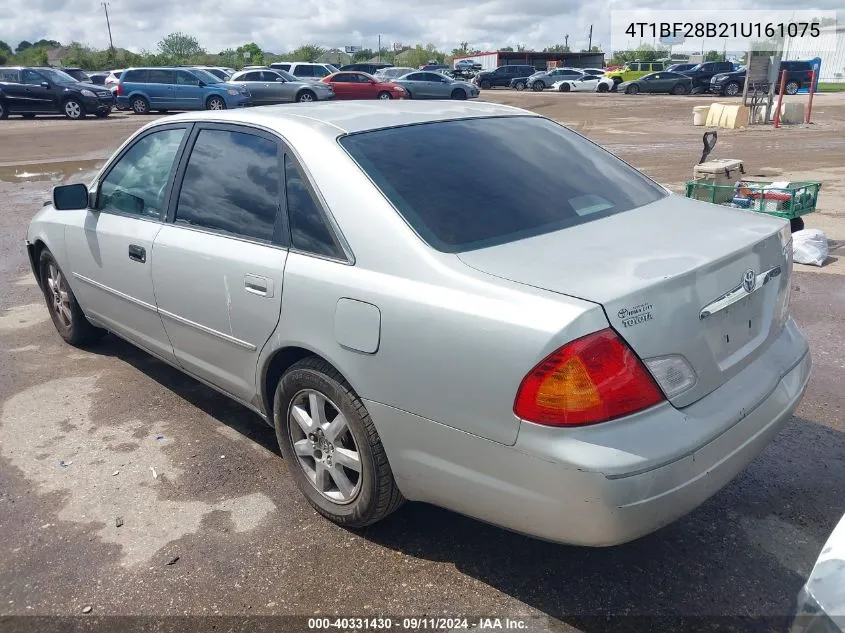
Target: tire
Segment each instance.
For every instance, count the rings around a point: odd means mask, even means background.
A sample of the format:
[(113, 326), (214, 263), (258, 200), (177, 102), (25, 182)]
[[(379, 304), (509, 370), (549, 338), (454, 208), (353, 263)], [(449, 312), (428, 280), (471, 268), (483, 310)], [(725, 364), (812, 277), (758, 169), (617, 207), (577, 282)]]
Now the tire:
[(150, 104), (144, 97), (140, 96), (132, 97), (131, 104), (131, 108), (135, 114), (142, 115), (150, 113)]
[(45, 248), (41, 253), (39, 260), (39, 273), (42, 291), (52, 320), (57, 331), (64, 341), (75, 346), (79, 346), (103, 336), (106, 331), (92, 325), (85, 317), (68, 284), (66, 278), (49, 250)]
[(570, 92), (571, 88), (569, 84), (567, 83), (562, 83), (557, 91), (562, 92)]
[[(374, 425), (361, 400), (339, 373), (324, 360), (310, 356), (294, 364), (280, 379), (274, 397), (274, 423), (281, 452), (298, 487), (315, 510), (328, 519), (346, 528), (358, 528), (370, 525), (382, 519), (400, 507), (404, 500), (395, 482), (386, 454)], [(343, 448), (349, 465), (355, 463), (349, 456), (356, 453), (359, 471), (331, 459), (338, 456)], [(331, 435), (332, 423), (342, 415), (345, 420), (345, 427), (336, 437)], [(313, 404), (321, 406), (323, 424), (315, 425), (311, 417)], [(338, 484), (338, 475), (347, 480), (343, 486)], [(321, 479), (317, 474), (318, 469), (325, 473)]]
[(633, 84), (626, 87), (625, 92), (626, 94), (635, 95), (639, 92), (639, 87), (635, 84)]
[(610, 88), (605, 84), (598, 84), (597, 87), (597, 92), (604, 93), (609, 92)]
[(480, 83), (480, 88), (486, 90), (491, 88), (492, 86), (490, 81), (488, 80), (482, 80)]
[(675, 95), (685, 95), (689, 92), (685, 84), (678, 84), (674, 86), (670, 92), (670, 94)]
[(26, 113), (21, 115), (23, 119), (33, 119), (37, 116), (33, 113)]
[(297, 94), (296, 98), (296, 102), (312, 102), (316, 101), (316, 95), (310, 90), (306, 89)]
[(524, 91), (526, 87), (525, 82), (520, 81), (515, 84), (514, 88), (518, 91)]
[(532, 88), (535, 92), (539, 92), (545, 90), (545, 84), (542, 80), (537, 80), (532, 84)]
[(788, 95), (796, 95), (800, 88), (800, 83), (796, 81), (788, 81), (785, 86), (785, 93)]
[(0, 120), (2, 120), (7, 119), (9, 114), (7, 106), (4, 100), (0, 100)]
[(451, 99), (456, 100), (466, 100), (467, 96), (465, 91), (459, 88), (457, 88), (452, 91), (451, 95)]
[(111, 113), (110, 109), (109, 111), (95, 113), (96, 118), (107, 118)]
[(408, 99), (413, 99), (411, 91), (406, 88), (406, 93), (405, 98)]
[(213, 95), (206, 100), (205, 105), (206, 110), (212, 110), (217, 111), (226, 109), (226, 104), (224, 100), (219, 96)]
[(86, 113), (82, 104), (78, 99), (72, 97), (65, 100), (62, 105), (62, 110), (67, 119), (78, 120), (85, 118)]
[(741, 87), (738, 82), (729, 82), (724, 88), (724, 96), (736, 96), (740, 93)]
[(162, 110), (158, 110), (156, 111), (160, 114), (164, 114), (168, 113), (168, 110), (164, 109)]
[(803, 230), (805, 226), (804, 221), (802, 217), (790, 218), (790, 224), (791, 232), (794, 233), (797, 231)]
[(390, 93), (386, 91), (383, 91), (378, 94), (377, 98), (380, 100), (389, 100), (392, 98)]

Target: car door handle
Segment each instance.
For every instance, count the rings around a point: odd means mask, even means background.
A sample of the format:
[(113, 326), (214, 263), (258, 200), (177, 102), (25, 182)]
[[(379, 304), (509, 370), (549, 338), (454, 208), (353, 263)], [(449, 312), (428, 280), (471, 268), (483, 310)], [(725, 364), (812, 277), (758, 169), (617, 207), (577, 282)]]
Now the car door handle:
[(249, 274), (244, 275), (244, 285), (246, 292), (257, 295), (267, 297), (273, 297), (273, 281), (265, 277)]
[(134, 244), (130, 244), (128, 248), (128, 254), (130, 259), (142, 263), (146, 263), (146, 250), (142, 247)]

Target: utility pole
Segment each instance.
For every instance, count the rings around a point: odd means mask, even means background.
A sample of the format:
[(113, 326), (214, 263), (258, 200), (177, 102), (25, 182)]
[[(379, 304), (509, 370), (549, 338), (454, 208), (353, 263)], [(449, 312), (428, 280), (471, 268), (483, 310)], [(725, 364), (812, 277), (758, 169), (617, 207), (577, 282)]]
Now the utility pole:
[(110, 24), (107, 7), (109, 2), (101, 2), (104, 9), (107, 23), (107, 27), (109, 35), (110, 45), (110, 51), (114, 52), (114, 48), (110, 26)]
[(568, 44), (569, 34), (566, 34), (565, 37), (565, 45), (566, 51), (570, 51), (569, 50)]
[(378, 38), (378, 62), (382, 61), (381, 60), (381, 56), (380, 58), (381, 52), (381, 36), (379, 33)]
[(592, 47), (592, 40), (593, 28), (592, 23), (590, 26), (588, 38), (588, 51), (591, 51)]

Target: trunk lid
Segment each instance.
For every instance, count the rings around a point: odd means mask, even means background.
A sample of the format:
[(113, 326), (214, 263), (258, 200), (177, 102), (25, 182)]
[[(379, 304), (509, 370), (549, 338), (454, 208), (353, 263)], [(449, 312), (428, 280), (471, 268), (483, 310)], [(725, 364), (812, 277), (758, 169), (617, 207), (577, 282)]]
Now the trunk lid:
[(788, 223), (769, 216), (700, 202), (673, 195), (640, 208), (543, 235), (457, 255), (464, 264), (494, 276), (602, 304), (611, 325), (643, 360), (680, 353), (694, 369), (697, 380), (694, 386), (671, 399), (675, 406), (683, 407), (710, 393), (755, 359), (777, 337), (786, 319), (792, 258)]

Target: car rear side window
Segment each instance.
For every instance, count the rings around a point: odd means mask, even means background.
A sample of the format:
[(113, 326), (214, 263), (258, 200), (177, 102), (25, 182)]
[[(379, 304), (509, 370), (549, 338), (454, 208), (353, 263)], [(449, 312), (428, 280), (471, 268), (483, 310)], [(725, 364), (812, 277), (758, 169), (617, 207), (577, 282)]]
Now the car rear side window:
[(0, 81), (4, 82), (15, 83), (19, 82), (19, 77), (17, 69), (4, 68), (0, 68)]
[(123, 154), (109, 171), (100, 185), (97, 203), (97, 207), (100, 211), (140, 216), (154, 219), (159, 218), (166, 201), (163, 199), (169, 180), (174, 160), (185, 133), (185, 128), (173, 128), (150, 133), (139, 139)]
[(339, 141), (410, 225), (430, 246), (445, 252), (458, 252), (496, 245), (562, 229), (646, 205), (667, 195), (665, 190), (617, 158), (572, 131), (541, 117), (517, 116), (438, 122), (363, 132), (342, 137)]
[(264, 137), (243, 132), (215, 129), (203, 129), (199, 133), (188, 160), (176, 208), (175, 224), (183, 224), (268, 242), (272, 241), (280, 202), (281, 174), (277, 143)]
[(286, 154), (285, 163), (286, 197), (292, 247), (304, 252), (340, 259), (344, 258), (343, 253), (333, 236), (333, 232), (330, 228), (320, 206), (311, 193), (301, 172)]
[(147, 82), (157, 84), (174, 84), (175, 82), (174, 72), (172, 70), (160, 69), (147, 69)]
[(147, 70), (131, 70), (124, 73), (122, 79), (126, 83), (147, 83)]

